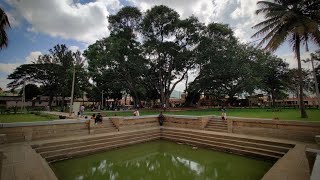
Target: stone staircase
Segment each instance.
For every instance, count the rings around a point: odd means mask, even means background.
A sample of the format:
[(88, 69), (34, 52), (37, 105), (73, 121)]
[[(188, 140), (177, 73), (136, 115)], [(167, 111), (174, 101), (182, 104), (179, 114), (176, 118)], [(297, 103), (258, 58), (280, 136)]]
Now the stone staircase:
[(222, 120), (217, 118), (210, 118), (210, 119), (208, 123), (205, 128), (205, 130), (209, 131), (224, 132), (228, 132), (227, 120), (226, 122), (226, 120)]
[(160, 131), (157, 127), (157, 129), (152, 129), (136, 131), (117, 132), (104, 134), (94, 135), (95, 137), (89, 136), (91, 137), (81, 137), (77, 139), (73, 139), (62, 141), (42, 143), (43, 144), (33, 144), (32, 146), (35, 150), (38, 153), (45, 159), (49, 162), (52, 162), (71, 158), (91, 154), (98, 152), (120, 147), (139, 143), (153, 140), (160, 139)]
[(251, 139), (235, 135), (231, 135), (223, 133), (219, 133), (200, 131), (196, 131), (184, 129), (170, 128), (163, 128), (161, 131), (161, 138), (167, 140), (186, 143), (187, 144), (195, 145), (226, 152), (244, 155), (247, 155), (263, 159), (276, 160), (280, 158), (290, 150), (295, 145), (285, 143), (268, 141), (264, 140), (255, 139)]
[(93, 120), (89, 120), (91, 121), (90, 124), (90, 134), (91, 134), (108, 133), (118, 131), (118, 130), (114, 124), (113, 124), (111, 120), (107, 119), (104, 119), (100, 125), (100, 123), (96, 124), (95, 125)]

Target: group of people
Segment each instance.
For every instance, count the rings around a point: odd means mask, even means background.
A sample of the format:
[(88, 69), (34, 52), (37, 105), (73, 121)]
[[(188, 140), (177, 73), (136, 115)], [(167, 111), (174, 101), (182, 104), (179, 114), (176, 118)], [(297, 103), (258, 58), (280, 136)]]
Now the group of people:
[(95, 124), (102, 123), (103, 118), (101, 114), (99, 112), (97, 115), (93, 114), (91, 118), (92, 119), (94, 120)]

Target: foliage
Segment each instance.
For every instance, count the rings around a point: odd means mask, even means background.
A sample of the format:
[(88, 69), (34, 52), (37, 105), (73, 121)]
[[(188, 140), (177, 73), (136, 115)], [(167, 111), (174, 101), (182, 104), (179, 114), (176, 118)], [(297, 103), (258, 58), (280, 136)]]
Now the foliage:
[(254, 48), (246, 45), (240, 44), (234, 36), (232, 30), (226, 25), (212, 23), (207, 26), (204, 32), (198, 47), (197, 48), (197, 64), (199, 64), (199, 73), (194, 82), (190, 83), (190, 89), (203, 91), (206, 94), (216, 97), (227, 96), (232, 97), (246, 92), (248, 93), (252, 93), (256, 87), (257, 83), (259, 80), (258, 72), (256, 70), (260, 60), (259, 60), (262, 53)]
[[(29, 84), (25, 85), (25, 96), (26, 100), (31, 100), (35, 97), (36, 97), (42, 93), (39, 87), (33, 84)], [(19, 94), (20, 95), (24, 94), (23, 93), (23, 89), (22, 88)]]
[(71, 89), (73, 69), (75, 69), (76, 73), (75, 88), (75, 96), (81, 97), (83, 91), (88, 87), (88, 83), (87, 74), (84, 68), (84, 62), (81, 57), (81, 53), (79, 51), (73, 52), (64, 45), (59, 45), (54, 46), (54, 48), (49, 50), (49, 54), (46, 54), (38, 57), (38, 59), (35, 63), (31, 64), (24, 64), (15, 69), (16, 70), (7, 77), (13, 80), (8, 85), (9, 88), (15, 88), (21, 86), (25, 82), (32, 83), (36, 83), (40, 84), (42, 89), (45, 94), (50, 96), (49, 105), (50, 107), (52, 100), (53, 96), (60, 96), (65, 97), (71, 95)]
[(3, 47), (7, 47), (8, 45), (8, 39), (7, 34), (5, 30), (8, 27), (10, 27), (10, 23), (9, 22), (8, 17), (4, 11), (4, 10), (0, 8), (0, 51)]
[(192, 16), (184, 20), (181, 20), (177, 12), (165, 6), (161, 5), (159, 6), (155, 6), (146, 12), (142, 25), (142, 33), (145, 40), (144, 45), (144, 52), (146, 57), (149, 61), (149, 68), (152, 73), (151, 76), (145, 77), (150, 79), (149, 82), (153, 82), (152, 86), (155, 87), (159, 94), (161, 103), (168, 103), (170, 95), (178, 83), (184, 79), (189, 70), (195, 67), (195, 48), (198, 44), (200, 38), (199, 37), (202, 30), (203, 26), (198, 20), (198, 19)]
[(275, 100), (278, 99), (283, 99), (285, 95), (289, 83), (285, 83), (289, 81), (289, 71), (288, 66), (290, 66), (281, 59), (271, 55), (267, 57), (266, 61), (262, 64), (261, 65), (264, 69), (262, 72), (262, 74), (261, 89), (267, 92), (272, 98), (273, 105), (275, 105)]
[(313, 63), (317, 64), (315, 63), (319, 64), (315, 67), (316, 76), (318, 84), (318, 88), (320, 89), (320, 82), (319, 84), (320, 80), (320, 63), (319, 65), (320, 59), (320, 49), (318, 50), (313, 53), (311, 53), (311, 58), (314, 58), (312, 59), (316, 61)]
[[(294, 68), (296, 69), (290, 69), (288, 72), (288, 78), (285, 82), (287, 85), (289, 93), (290, 92), (294, 93), (298, 98), (299, 92), (299, 76), (298, 69)], [(303, 85), (304, 91), (310, 92), (314, 92), (314, 83), (312, 75), (310, 71), (308, 70), (303, 70), (302, 73), (303, 81)], [(305, 94), (304, 95), (305, 97)]]
[(301, 43), (306, 46), (307, 51), (308, 49), (308, 43), (310, 40), (316, 43), (316, 44), (320, 44), (319, 18), (320, 8), (320, 4), (318, 1), (298, 0), (274, 0), (273, 2), (267, 1), (260, 1), (256, 4), (261, 7), (257, 10), (256, 9), (256, 14), (265, 14), (265, 20), (255, 25), (254, 28), (260, 29), (252, 37), (257, 37), (264, 36), (258, 46), (266, 45), (264, 49), (273, 51), (279, 48), (279, 47), (284, 41), (288, 40), (294, 51), (296, 55), (298, 63), (299, 80), (300, 98), (301, 117), (307, 117), (305, 110), (303, 98), (303, 84), (301, 63), (300, 56), (300, 47)]
[[(138, 31), (141, 19), (141, 13), (137, 8), (131, 7), (124, 7), (115, 15), (110, 16), (109, 19), (111, 34), (109, 37), (98, 41), (94, 44), (89, 46), (89, 48), (84, 52), (84, 56), (87, 58), (89, 66), (88, 68), (93, 81), (96, 83), (94, 88), (105, 91), (110, 95), (112, 94), (118, 96), (121, 91), (129, 91), (135, 100), (135, 104), (139, 104), (140, 98), (138, 91), (142, 72), (145, 66), (145, 61), (141, 56), (140, 43), (137, 41), (135, 33)], [(115, 98), (115, 96), (106, 96), (110, 98)]]

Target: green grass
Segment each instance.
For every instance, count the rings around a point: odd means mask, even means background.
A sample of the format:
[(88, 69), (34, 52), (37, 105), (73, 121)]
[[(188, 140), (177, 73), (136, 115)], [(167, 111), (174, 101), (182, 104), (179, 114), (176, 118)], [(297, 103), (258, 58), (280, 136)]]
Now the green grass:
[(0, 123), (7, 123), (24, 122), (28, 122), (43, 121), (47, 121), (55, 119), (59, 119), (59, 117), (54, 115), (44, 114), (39, 113), (35, 114), (1, 114), (0, 117)]
[[(270, 109), (227, 109), (227, 116), (245, 117), (250, 118), (265, 118), (272, 119), (278, 116), (279, 120), (290, 120), (313, 121), (320, 121), (320, 110), (314, 109), (308, 109), (307, 111), (309, 118), (300, 118), (300, 110), (298, 109), (282, 109), (278, 112), (274, 112)], [(204, 110), (196, 110), (174, 111), (168, 111), (164, 114), (186, 115), (200, 116), (209, 115), (219, 115), (222, 113), (217, 109), (208, 109)], [(103, 116), (132, 116), (134, 112), (127, 112), (129, 111), (124, 112), (118, 111), (108, 112), (104, 111), (102, 112)], [(149, 115), (158, 115), (160, 111), (156, 111), (140, 110), (140, 116)], [(93, 113), (90, 112), (85, 113), (89, 116)]]
[[(271, 119), (277, 116), (281, 120), (290, 120), (313, 121), (320, 121), (320, 110), (313, 109), (307, 110), (309, 118), (305, 119), (300, 118), (300, 111), (297, 109), (282, 109), (278, 112), (273, 112), (269, 109), (227, 109), (227, 117), (234, 116), (238, 117), (257, 118), (266, 118)], [(8, 114), (0, 115), (0, 123), (26, 122), (43, 121), (49, 121), (54, 119), (58, 119), (58, 116), (39, 113), (35, 114)], [(195, 110), (173, 111), (166, 111), (165, 114), (184, 115), (200, 116), (209, 115), (219, 115), (222, 113), (217, 109), (207, 109), (205, 110)], [(111, 111), (113, 112), (102, 111), (103, 116), (132, 116), (134, 111)], [(161, 112), (159, 111), (142, 110), (144, 109), (140, 110), (140, 116), (149, 115), (157, 115)], [(90, 116), (94, 113), (91, 112), (86, 112), (85, 115)]]

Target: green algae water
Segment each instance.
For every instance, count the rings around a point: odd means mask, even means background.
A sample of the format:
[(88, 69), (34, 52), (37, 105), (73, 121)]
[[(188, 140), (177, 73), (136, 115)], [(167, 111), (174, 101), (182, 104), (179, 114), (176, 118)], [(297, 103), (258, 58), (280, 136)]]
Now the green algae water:
[(159, 140), (151, 142), (145, 143), (108, 151), (101, 153), (79, 158), (62, 161), (54, 163), (51, 166), (59, 180), (104, 180), (108, 179), (131, 180), (196, 180), (214, 180), (220, 179), (227, 180), (256, 180), (261, 179), (266, 172), (270, 169), (272, 163), (231, 154), (224, 153), (202, 148), (195, 148), (191, 146), (178, 144), (173, 142)]

